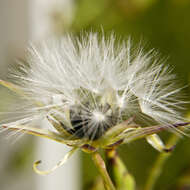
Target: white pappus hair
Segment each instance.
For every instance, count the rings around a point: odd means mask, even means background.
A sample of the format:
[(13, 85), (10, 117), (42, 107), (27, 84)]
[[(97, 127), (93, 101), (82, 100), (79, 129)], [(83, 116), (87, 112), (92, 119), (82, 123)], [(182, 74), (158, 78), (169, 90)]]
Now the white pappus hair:
[[(171, 124), (182, 120), (179, 110), (183, 109), (183, 102), (178, 95), (181, 89), (176, 87), (175, 76), (171, 73), (171, 69), (163, 64), (159, 58), (158, 53), (153, 50), (146, 52), (140, 47), (134, 48), (131, 44), (130, 38), (127, 42), (117, 43), (113, 34), (107, 38), (99, 37), (97, 33), (91, 33), (83, 35), (78, 38), (71, 35), (67, 35), (59, 39), (50, 40), (41, 44), (40, 47), (31, 45), (29, 49), (28, 64), (21, 63), (17, 69), (11, 72), (15, 82), (27, 97), (23, 96), (23, 105), (29, 105), (22, 114), (21, 118), (10, 123), (7, 125), (25, 124), (39, 116), (46, 117), (50, 117), (56, 121), (61, 122), (64, 127), (70, 130), (79, 128), (77, 136), (83, 137), (86, 136), (91, 139), (95, 139), (102, 135), (104, 131), (114, 125), (128, 119), (129, 117), (134, 116), (138, 124), (146, 126), (152, 123), (163, 124)], [(87, 126), (85, 128), (80, 126)]]

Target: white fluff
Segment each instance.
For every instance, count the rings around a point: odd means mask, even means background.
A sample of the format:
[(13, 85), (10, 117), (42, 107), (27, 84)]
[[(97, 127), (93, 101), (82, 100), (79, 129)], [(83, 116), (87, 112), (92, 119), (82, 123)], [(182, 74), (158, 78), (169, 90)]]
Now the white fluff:
[[(28, 65), (20, 64), (19, 69), (12, 72), (14, 77), (14, 82), (19, 85), (28, 97), (23, 101), (29, 103), (28, 110), (23, 116), (28, 114), (30, 120), (32, 115), (39, 115), (43, 117), (51, 115), (61, 118), (64, 122), (69, 124), (68, 118), (66, 117), (65, 110), (73, 110), (75, 106), (79, 106), (85, 111), (82, 113), (83, 117), (90, 119), (92, 128), (87, 130), (95, 130), (98, 123), (105, 121), (109, 126), (109, 120), (107, 121), (103, 114), (110, 115), (117, 112), (117, 123), (127, 119), (131, 116), (135, 116), (138, 124), (147, 126), (151, 123), (165, 123), (169, 124), (181, 121), (182, 119), (179, 112), (184, 102), (180, 99), (178, 94), (181, 89), (177, 88), (175, 78), (168, 67), (163, 65), (157, 54), (152, 50), (146, 53), (140, 48), (131, 47), (131, 41), (119, 43), (117, 43), (113, 34), (109, 38), (99, 37), (97, 33), (88, 33), (80, 36), (80, 39), (76, 38), (71, 35), (66, 35), (60, 39), (47, 41), (43, 43), (38, 48), (32, 45), (29, 49)], [(110, 104), (112, 109), (105, 113), (102, 109), (100, 105)], [(15, 121), (15, 124), (20, 123), (26, 123), (26, 119)], [(35, 102), (40, 102), (44, 105), (40, 107)]]

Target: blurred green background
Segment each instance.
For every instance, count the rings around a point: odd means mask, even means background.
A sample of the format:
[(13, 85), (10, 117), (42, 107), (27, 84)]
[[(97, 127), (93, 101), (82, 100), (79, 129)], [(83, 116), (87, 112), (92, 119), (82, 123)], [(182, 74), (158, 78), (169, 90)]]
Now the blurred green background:
[[(62, 35), (66, 32), (72, 32), (78, 35), (82, 31), (102, 31), (102, 28), (107, 33), (114, 31), (116, 35), (125, 39), (129, 36), (133, 39), (134, 43), (138, 43), (142, 41), (148, 49), (154, 48), (159, 51), (162, 57), (168, 57), (168, 62), (173, 68), (182, 85), (188, 85), (190, 74), (190, 0), (74, 0), (74, 10), (71, 22), (68, 22), (64, 12), (60, 7), (54, 8), (50, 15), (51, 23), (53, 28), (53, 32), (57, 35)], [(190, 190), (190, 138), (184, 136), (179, 142), (169, 158), (165, 163), (161, 174), (155, 186), (155, 190)], [(151, 147), (143, 139), (130, 144), (124, 145), (119, 149), (119, 153), (125, 162), (127, 167), (136, 179), (138, 190), (143, 190), (148, 175), (159, 153)], [(18, 172), (21, 166), (27, 167), (27, 161), (31, 163), (33, 150), (28, 151), (28, 141), (20, 146), (19, 150), (11, 153), (14, 158), (8, 162), (10, 172)], [(82, 190), (89, 190), (92, 183), (98, 174), (92, 161), (88, 154), (82, 154)], [(166, 142), (171, 134), (165, 132), (160, 135)], [(185, 90), (188, 97), (190, 93), (188, 86)], [(1, 95), (6, 96), (4, 90), (5, 89), (1, 89)], [(1, 108), (4, 106), (4, 102), (1, 102)], [(31, 138), (29, 142), (31, 147)]]

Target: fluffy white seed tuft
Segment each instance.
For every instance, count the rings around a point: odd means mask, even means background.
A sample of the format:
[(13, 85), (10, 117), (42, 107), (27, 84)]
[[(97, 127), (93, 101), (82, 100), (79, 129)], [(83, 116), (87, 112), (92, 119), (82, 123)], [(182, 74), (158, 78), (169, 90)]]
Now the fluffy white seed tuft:
[[(64, 123), (71, 123), (74, 128), (80, 125), (84, 126), (88, 125), (87, 129), (87, 133), (93, 133), (94, 128), (99, 128), (103, 131), (110, 127), (127, 119), (133, 115), (141, 126), (151, 124), (149, 123), (168, 124), (178, 122), (182, 120), (179, 111), (183, 106), (184, 101), (180, 100), (178, 93), (181, 89), (177, 88), (175, 78), (170, 69), (162, 63), (155, 51), (144, 52), (142, 48), (137, 48), (131, 47), (131, 41), (121, 43), (117, 43), (113, 34), (107, 38), (103, 36), (99, 38), (97, 33), (91, 33), (80, 36), (80, 38), (76, 38), (71, 35), (67, 35), (57, 40), (52, 40), (43, 43), (38, 47), (31, 45), (29, 49), (28, 64), (20, 64), (18, 69), (12, 71), (15, 83), (19, 85), (24, 92), (27, 98), (23, 100), (27, 105), (23, 115), (18, 117), (12, 124), (17, 123), (23, 124), (31, 121), (31, 117), (34, 118), (39, 115), (46, 118), (49, 115), (54, 118), (58, 118)], [(70, 112), (70, 118), (67, 117), (67, 110), (72, 110), (72, 115)]]

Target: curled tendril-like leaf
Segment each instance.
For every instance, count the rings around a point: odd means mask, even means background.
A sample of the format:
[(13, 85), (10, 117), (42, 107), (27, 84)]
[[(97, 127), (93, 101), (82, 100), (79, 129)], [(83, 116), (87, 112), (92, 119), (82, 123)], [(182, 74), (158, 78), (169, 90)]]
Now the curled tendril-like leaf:
[(149, 144), (153, 147), (160, 152), (167, 152), (172, 151), (173, 147), (173, 146), (169, 148), (167, 148), (161, 139), (157, 134), (154, 134), (147, 136), (146, 139)]
[(56, 170), (56, 169), (60, 167), (67, 162), (67, 161), (70, 157), (77, 149), (78, 148), (73, 147), (75, 148), (73, 148), (65, 155), (63, 159), (58, 162), (54, 167), (48, 170), (41, 170), (37, 168), (38, 165), (42, 163), (41, 160), (36, 161), (33, 165), (33, 170), (38, 174), (43, 175), (47, 175), (51, 173)]

